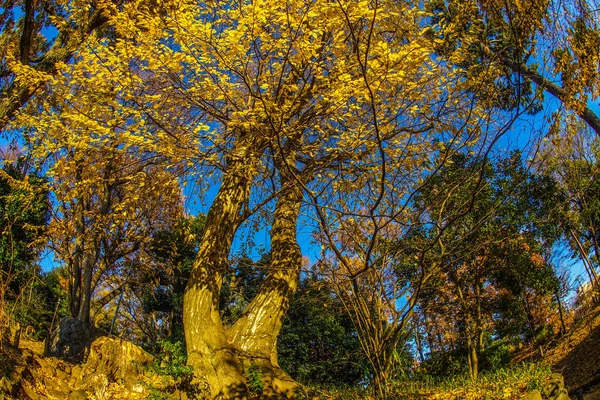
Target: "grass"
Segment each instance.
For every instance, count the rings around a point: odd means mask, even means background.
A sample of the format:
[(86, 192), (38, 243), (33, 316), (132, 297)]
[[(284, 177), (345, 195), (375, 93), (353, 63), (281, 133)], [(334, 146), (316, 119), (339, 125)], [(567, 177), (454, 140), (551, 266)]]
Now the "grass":
[[(518, 366), (487, 373), (482, 373), (476, 381), (467, 377), (459, 376), (443, 379), (424, 378), (416, 379), (409, 379), (391, 382), (388, 387), (389, 391), (389, 399), (395, 399), (418, 400), (422, 399), (443, 400), (517, 400), (521, 398), (528, 392), (541, 388), (546, 380), (551, 374), (550, 367), (530, 363)], [(373, 399), (370, 391), (356, 388), (328, 388), (324, 387), (318, 388), (313, 387), (310, 391), (318, 398), (336, 400), (350, 400)]]
[(519, 399), (528, 392), (542, 387), (547, 378), (551, 375), (551, 371), (548, 367), (534, 364), (525, 364), (523, 365), (481, 374), (477, 380), (473, 380), (467, 377), (451, 377), (438, 382), (431, 380), (405, 381), (396, 383), (392, 390), (395, 395), (405, 399), (430, 399), (447, 400), (462, 399), (466, 400), (473, 399), (489, 400), (504, 399)]

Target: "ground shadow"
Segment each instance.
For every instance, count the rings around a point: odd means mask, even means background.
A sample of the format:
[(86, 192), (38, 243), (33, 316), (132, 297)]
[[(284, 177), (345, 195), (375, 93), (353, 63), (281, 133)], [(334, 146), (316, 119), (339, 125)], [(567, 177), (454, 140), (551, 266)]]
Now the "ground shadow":
[(565, 385), (569, 390), (569, 395), (573, 398), (582, 398), (581, 396), (594, 391), (600, 384), (600, 325), (595, 327), (583, 328), (589, 330), (588, 336), (571, 349), (568, 352), (561, 360), (554, 365), (554, 369), (562, 373), (565, 378)]

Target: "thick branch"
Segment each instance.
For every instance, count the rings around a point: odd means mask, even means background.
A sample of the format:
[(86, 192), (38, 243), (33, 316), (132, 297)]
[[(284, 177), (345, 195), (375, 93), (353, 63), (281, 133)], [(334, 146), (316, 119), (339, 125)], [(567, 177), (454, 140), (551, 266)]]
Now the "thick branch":
[[(568, 98), (568, 94), (564, 89), (543, 76), (537, 72), (522, 64), (517, 64), (503, 57), (501, 62), (509, 67), (512, 71), (529, 79), (565, 104)], [(600, 119), (588, 106), (584, 105), (580, 110), (574, 110), (576, 114), (591, 127), (600, 138)]]

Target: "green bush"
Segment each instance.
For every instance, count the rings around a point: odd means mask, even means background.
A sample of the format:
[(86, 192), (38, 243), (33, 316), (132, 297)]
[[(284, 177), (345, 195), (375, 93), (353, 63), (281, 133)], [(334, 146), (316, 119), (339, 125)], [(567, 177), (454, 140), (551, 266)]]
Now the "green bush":
[(508, 366), (510, 362), (510, 351), (508, 345), (500, 342), (496, 342), (486, 348), (482, 353), (480, 357), (480, 367), (481, 371), (495, 371), (501, 368)]
[(257, 396), (262, 394), (264, 386), (264, 382), (262, 381), (263, 375), (261, 371), (259, 366), (252, 364), (247, 370), (247, 381), (248, 387), (252, 395)]
[(186, 365), (187, 359), (183, 343), (179, 341), (175, 342), (171, 342), (167, 340), (163, 340), (159, 342), (161, 350), (156, 356), (153, 362), (148, 365), (146, 370), (150, 376), (145, 378), (144, 382), (149, 391), (148, 399), (155, 400), (169, 399), (172, 394), (178, 391), (186, 394), (189, 399), (202, 398), (203, 389), (194, 379), (193, 367)]
[(467, 375), (468, 371), (468, 365), (466, 352), (459, 350), (446, 353), (441, 352), (432, 354), (428, 359), (421, 363), (415, 372), (415, 377), (419, 379), (427, 377), (430, 378), (439, 379), (443, 377)]

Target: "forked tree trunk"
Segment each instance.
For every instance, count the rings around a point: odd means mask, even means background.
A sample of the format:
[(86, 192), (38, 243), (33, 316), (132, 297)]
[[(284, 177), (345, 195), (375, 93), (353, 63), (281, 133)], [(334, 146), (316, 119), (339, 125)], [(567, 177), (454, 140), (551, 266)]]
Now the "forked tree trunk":
[(188, 363), (194, 367), (197, 376), (208, 381), (212, 398), (246, 398), (248, 390), (245, 372), (256, 371), (262, 386), (261, 398), (280, 399), (293, 396), (301, 387), (279, 367), (277, 359), (277, 338), (292, 297), (296, 291), (301, 265), (301, 252), (296, 240), (296, 226), (302, 199), (302, 188), (292, 179), (281, 178), (282, 189), (277, 202), (271, 236), (272, 264), (258, 293), (238, 320), (229, 330), (223, 325), (220, 315), (218, 302), (223, 270), (226, 266), (232, 240), (238, 223), (242, 205), (248, 198), (253, 171), (259, 155), (241, 140), (236, 147), (237, 157), (231, 161), (218, 195), (209, 212), (203, 240), (184, 296), (184, 324), (188, 353)]
[(229, 330), (230, 341), (237, 347), (245, 368), (257, 368), (261, 376), (263, 387), (261, 398), (270, 399), (292, 398), (301, 388), (287, 373), (280, 368), (277, 358), (277, 337), (282, 327), (284, 317), (297, 288), (302, 261), (301, 252), (296, 237), (297, 222), (303, 194), (300, 186), (291, 179), (281, 178), (282, 190), (277, 201), (271, 235), (271, 243), (272, 263), (266, 277), (257, 294), (241, 316)]
[(227, 339), (226, 330), (223, 325), (219, 311), (219, 294), (222, 282), (222, 273), (226, 267), (233, 238), (238, 227), (242, 205), (248, 200), (253, 175), (259, 156), (255, 150), (251, 137), (241, 136), (237, 141), (230, 159), (219, 191), (208, 213), (203, 237), (184, 295), (183, 318), (188, 360), (188, 365), (193, 366), (196, 376), (207, 381), (210, 388), (212, 398), (246, 398), (247, 388), (242, 366), (236, 355), (236, 349)]

